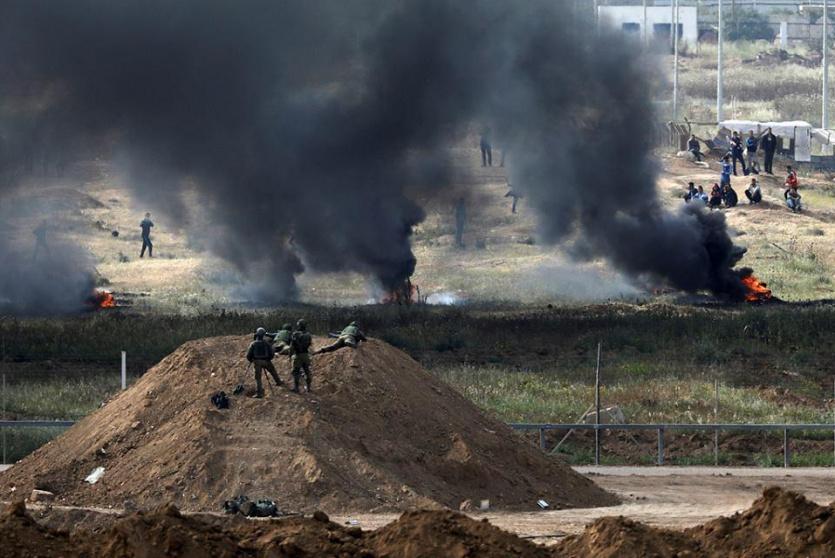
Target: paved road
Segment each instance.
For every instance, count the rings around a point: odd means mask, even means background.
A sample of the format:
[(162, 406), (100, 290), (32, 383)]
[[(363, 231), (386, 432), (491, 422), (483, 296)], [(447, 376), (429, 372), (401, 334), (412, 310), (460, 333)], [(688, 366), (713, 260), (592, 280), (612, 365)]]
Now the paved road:
[(574, 470), (585, 475), (618, 476), (664, 477), (669, 476), (723, 476), (773, 478), (791, 476), (835, 479), (835, 467), (806, 467), (788, 468), (776, 467), (768, 468), (746, 467), (672, 466), (655, 467), (651, 466), (576, 466)]

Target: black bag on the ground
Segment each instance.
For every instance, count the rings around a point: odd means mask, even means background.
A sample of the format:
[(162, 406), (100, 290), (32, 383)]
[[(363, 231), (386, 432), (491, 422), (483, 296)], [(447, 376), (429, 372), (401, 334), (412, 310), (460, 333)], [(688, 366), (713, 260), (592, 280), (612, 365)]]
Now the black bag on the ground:
[(211, 396), (211, 402), (219, 409), (229, 409), (230, 403), (228, 397), (224, 391), (221, 391)]
[(229, 500), (224, 501), (222, 508), (225, 513), (230, 514), (235, 514), (241, 511), (241, 507), (248, 502), (248, 498), (243, 495), (238, 495), (235, 499)]
[(275, 517), (279, 515), (278, 508), (274, 501), (266, 499), (262, 499), (255, 502), (247, 502), (242, 505), (241, 508), (242, 513), (248, 517)]

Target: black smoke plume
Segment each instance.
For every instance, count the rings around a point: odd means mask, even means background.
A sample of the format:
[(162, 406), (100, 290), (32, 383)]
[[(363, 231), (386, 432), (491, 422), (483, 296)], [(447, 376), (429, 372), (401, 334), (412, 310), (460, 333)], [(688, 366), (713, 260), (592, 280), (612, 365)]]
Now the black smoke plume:
[[(89, 146), (92, 138), (106, 138), (117, 160), (124, 162), (137, 197), (190, 229), (209, 231), (207, 245), (260, 287), (252, 296), (266, 301), (290, 298), (305, 264), (318, 271), (358, 270), (390, 289), (412, 275), (416, 263), (410, 244), (411, 228), (424, 218), (416, 194), (443, 188), (450, 175), (448, 144), (473, 125), (491, 127), (495, 144), (508, 150), (514, 185), (525, 191), (541, 218), (543, 239), (554, 243), (578, 233), (587, 257), (605, 257), (630, 274), (654, 276), (682, 289), (734, 293), (740, 283), (731, 269), (737, 257), (721, 217), (694, 210), (672, 215), (664, 212), (655, 192), (656, 171), (651, 161), (653, 111), (641, 56), (622, 39), (588, 33), (559, 1), (535, 0), (520, 3), (501, 0), (354, 0), (186, 0), (35, 2), (28, 0), (3, 0), (0, 21), (0, 93), (7, 106), (35, 107), (12, 112), (15, 120), (2, 131), (1, 173), (13, 177), (17, 162), (34, 149), (72, 160), (74, 146)], [(188, 223), (183, 191), (194, 187), (209, 222)]]

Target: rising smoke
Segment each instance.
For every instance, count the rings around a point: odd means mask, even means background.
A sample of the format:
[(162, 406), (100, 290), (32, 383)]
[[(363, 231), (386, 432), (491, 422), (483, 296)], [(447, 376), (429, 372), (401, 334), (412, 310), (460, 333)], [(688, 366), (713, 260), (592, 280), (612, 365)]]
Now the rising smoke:
[[(57, 3), (3, 0), (0, 29), (0, 101), (6, 106), (28, 106), (1, 130), (0, 175), (13, 176), (20, 154), (35, 149), (72, 158), (72, 146), (89, 144), (89, 137), (103, 137), (127, 171), (136, 197), (190, 230), (211, 231), (206, 244), (251, 281), (253, 297), (270, 302), (294, 297), (296, 276), (307, 266), (318, 271), (358, 271), (391, 289), (413, 274), (416, 262), (410, 246), (411, 229), (425, 217), (415, 198), (449, 183), (448, 143), (474, 124), (491, 127), (495, 143), (510, 152), (513, 184), (524, 190), (541, 218), (543, 240), (556, 243), (580, 230), (578, 248), (587, 257), (605, 257), (626, 273), (656, 277), (682, 289), (735, 293), (740, 281), (731, 270), (736, 257), (721, 216), (693, 210), (674, 215), (662, 212), (654, 187), (656, 171), (650, 160), (652, 112), (645, 71), (636, 52), (620, 39), (583, 33), (559, 2), (540, 0), (516, 3), (499, 0), (358, 0), (347, 2), (332, 0), (163, 0), (112, 2), (91, 0)], [(194, 187), (207, 222), (189, 223), (184, 191)]]

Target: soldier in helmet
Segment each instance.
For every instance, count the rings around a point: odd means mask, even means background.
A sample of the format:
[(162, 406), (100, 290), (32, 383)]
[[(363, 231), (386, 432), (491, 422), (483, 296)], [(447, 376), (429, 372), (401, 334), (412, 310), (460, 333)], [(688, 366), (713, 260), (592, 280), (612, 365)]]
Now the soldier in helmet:
[(294, 384), (292, 391), (298, 393), (300, 377), (303, 371), (305, 375), (306, 391), (312, 392), (312, 379), (310, 367), (310, 356), (309, 352), (312, 344), (312, 338), (310, 334), (307, 330), (305, 321), (301, 318), (296, 325), (296, 330), (291, 335), (289, 352), (291, 356), (292, 366), (292, 373)]
[(290, 353), (290, 345), (292, 334), (292, 327), (289, 323), (285, 323), (279, 331), (273, 334), (267, 334), (268, 336), (273, 338), (275, 351), (279, 354), (286, 355)]
[(357, 348), (359, 342), (367, 340), (365, 334), (360, 330), (358, 322), (353, 321), (341, 331), (336, 341), (333, 343), (318, 350), (315, 354), (322, 353), (331, 352), (346, 346), (353, 348)]
[(266, 370), (272, 377), (278, 386), (282, 383), (272, 362), (275, 353), (271, 343), (265, 340), (266, 331), (263, 327), (259, 327), (255, 333), (255, 339), (249, 346), (246, 357), (249, 362), (253, 363), (255, 372), (256, 386), (256, 393), (255, 398), (263, 398), (264, 392), (262, 382), (262, 370)]

